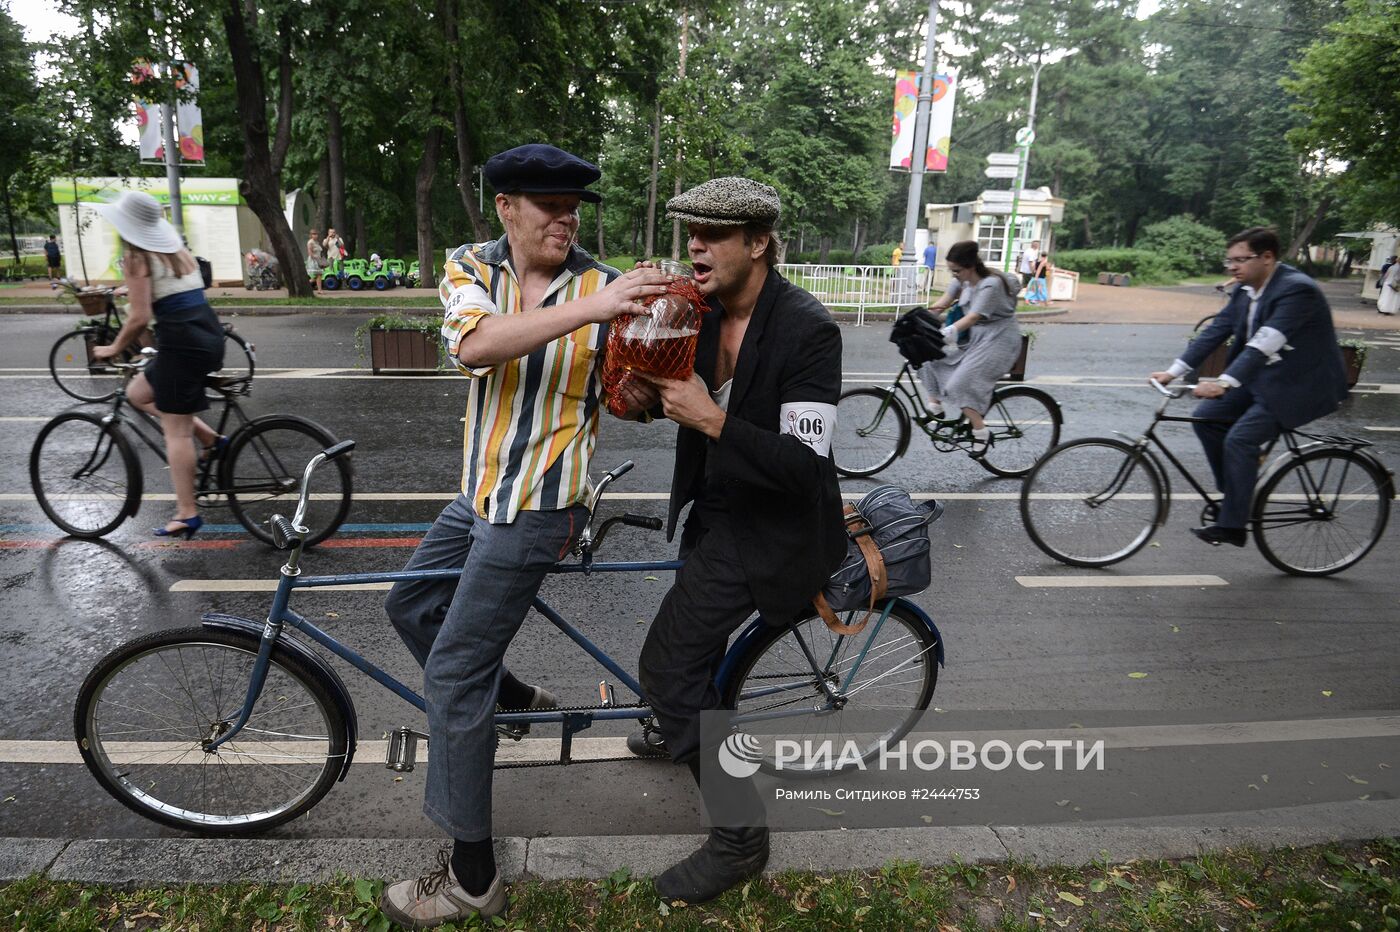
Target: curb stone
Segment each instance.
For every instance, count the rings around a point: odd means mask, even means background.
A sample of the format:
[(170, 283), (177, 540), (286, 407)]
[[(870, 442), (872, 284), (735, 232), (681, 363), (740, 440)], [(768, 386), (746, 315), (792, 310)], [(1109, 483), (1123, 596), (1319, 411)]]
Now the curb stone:
[[(1273, 847), (1363, 841), (1400, 834), (1400, 800), (1325, 803), (1278, 809), (1052, 825), (1008, 826), (935, 826), (912, 828), (828, 830), (774, 834), (768, 872), (878, 869), (889, 861), (991, 863), (1013, 860), (1042, 864), (1087, 865), (1102, 860), (1119, 863), (1133, 860), (1194, 857), (1202, 852), (1242, 846)], [(58, 839), (0, 838), (0, 880), (11, 881), (42, 871), (55, 880), (128, 887), (163, 884), (252, 882), (281, 883), (326, 881), (338, 874), (396, 880), (420, 875), (446, 846), (442, 839)], [(625, 865), (636, 876), (653, 876), (690, 852), (704, 839), (698, 835), (497, 838), (496, 857), (507, 881), (525, 878), (544, 880), (598, 879)]]

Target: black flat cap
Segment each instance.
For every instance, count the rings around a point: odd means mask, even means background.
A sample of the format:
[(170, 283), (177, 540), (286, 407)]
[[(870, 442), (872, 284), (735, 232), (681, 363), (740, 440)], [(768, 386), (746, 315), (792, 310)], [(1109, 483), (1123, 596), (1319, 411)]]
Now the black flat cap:
[(601, 178), (601, 172), (595, 165), (568, 152), (547, 144), (525, 144), (494, 155), (484, 165), (484, 175), (498, 193), (573, 194), (590, 203), (600, 203), (601, 196), (585, 187)]

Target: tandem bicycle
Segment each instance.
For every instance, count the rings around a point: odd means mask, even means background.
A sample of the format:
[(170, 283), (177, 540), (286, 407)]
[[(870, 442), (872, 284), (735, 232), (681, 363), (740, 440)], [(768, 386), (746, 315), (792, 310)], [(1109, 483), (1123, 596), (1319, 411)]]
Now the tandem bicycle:
[[(290, 520), (278, 514), (268, 522), (277, 547), (289, 552), (265, 621), (208, 613), (199, 625), (149, 634), (111, 651), (87, 675), (75, 706), (75, 734), (84, 761), (101, 786), (129, 808), (164, 825), (210, 835), (248, 834), (280, 825), (311, 809), (350, 770), (361, 728), (348, 689), (312, 643), (330, 652), (422, 712), (426, 703), (418, 693), (288, 607), (293, 593), (308, 588), (459, 577), (457, 568), (322, 576), (303, 574), (307, 530), (303, 523), (313, 473), (346, 457), (355, 441), (343, 441), (314, 455), (304, 469), (296, 511)], [(920, 608), (900, 597), (880, 602), (859, 635), (837, 635), (816, 616), (776, 627), (755, 616), (732, 641), (715, 680), (735, 726), (780, 719), (784, 734), (813, 734), (858, 741), (866, 760), (907, 733), (930, 702), (944, 654), (939, 630)], [(610, 682), (600, 683), (598, 705), (495, 713), (497, 731), (518, 738), (530, 723), (561, 726), (558, 764), (570, 764), (572, 738), (596, 722), (649, 718), (638, 680), (537, 595), (532, 606), (636, 698), (618, 702)], [(632, 573), (677, 570), (679, 561), (597, 562), (593, 559), (614, 524), (660, 530), (659, 518), (628, 514), (610, 517), (593, 531), (599, 502), (606, 487), (633, 467), (628, 461), (601, 478), (589, 499), (589, 517), (569, 559), (553, 568), (559, 574)], [(385, 765), (396, 773), (414, 769), (418, 742), (429, 737), (406, 726), (391, 730)], [(758, 743), (759, 764), (772, 771), (772, 743)], [(833, 769), (829, 761), (808, 771), (815, 776)], [(847, 724), (846, 711), (857, 713), (860, 724)]]

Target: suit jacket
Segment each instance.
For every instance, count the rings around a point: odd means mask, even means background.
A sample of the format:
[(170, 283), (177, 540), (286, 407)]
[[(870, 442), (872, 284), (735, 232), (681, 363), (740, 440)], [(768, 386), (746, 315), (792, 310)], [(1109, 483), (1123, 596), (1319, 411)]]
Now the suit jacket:
[[(705, 494), (707, 481), (719, 483), (756, 607), (772, 623), (783, 623), (805, 612), (847, 552), (841, 500), (833, 461), (793, 435), (780, 432), (780, 405), (800, 401), (837, 405), (841, 384), (841, 335), (826, 309), (812, 296), (770, 269), (744, 336), (735, 367), (724, 428), (715, 442), (696, 430), (682, 427), (678, 433), (667, 532), (671, 540), (681, 508)], [(715, 308), (705, 315), (697, 345), (695, 369), (713, 391), (723, 308)]]
[[(1234, 337), (1225, 374), (1251, 390), (1256, 398), (1286, 428), (1295, 428), (1335, 411), (1348, 392), (1342, 358), (1334, 330), (1330, 308), (1315, 281), (1291, 265), (1279, 264), (1258, 302), (1252, 329), (1247, 333), (1250, 298), (1242, 287), (1236, 288), (1228, 304), (1190, 344), (1180, 359), (1194, 369), (1227, 338)], [(1262, 350), (1281, 338), (1285, 342), (1272, 354)]]

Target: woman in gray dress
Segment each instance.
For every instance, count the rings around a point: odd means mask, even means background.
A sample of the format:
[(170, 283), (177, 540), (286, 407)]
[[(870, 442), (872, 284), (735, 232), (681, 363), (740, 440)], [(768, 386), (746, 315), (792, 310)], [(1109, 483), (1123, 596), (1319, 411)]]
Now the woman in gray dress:
[[(1020, 280), (987, 267), (979, 255), (976, 241), (960, 241), (947, 251), (946, 265), (954, 281), (944, 295), (929, 308), (936, 313), (960, 303), (965, 315), (944, 329), (945, 348), (950, 351), (943, 359), (925, 364), (920, 370), (933, 414), (944, 421), (967, 417), (974, 437), (968, 454), (976, 460), (984, 456), (993, 441), (984, 420), (996, 384), (1011, 368), (1020, 352), (1021, 336), (1015, 317), (1016, 298), (1021, 286)], [(971, 336), (965, 348), (957, 351), (958, 337), (965, 333)]]

